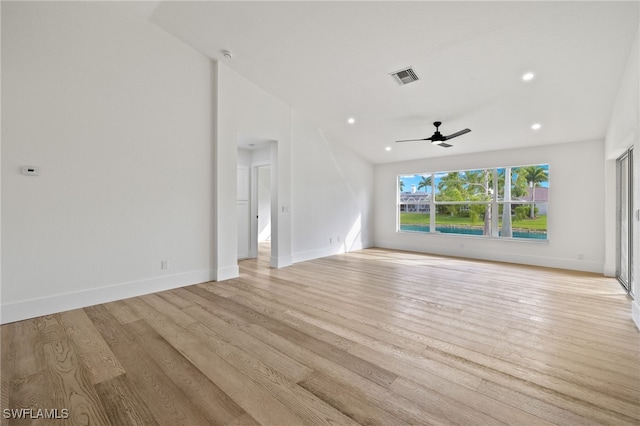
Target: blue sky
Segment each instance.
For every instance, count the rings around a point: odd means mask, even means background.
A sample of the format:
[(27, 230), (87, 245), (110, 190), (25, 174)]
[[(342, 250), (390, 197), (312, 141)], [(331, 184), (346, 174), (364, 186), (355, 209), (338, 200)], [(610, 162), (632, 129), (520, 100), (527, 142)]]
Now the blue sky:
[[(415, 185), (417, 190), (419, 183), (422, 179), (422, 174), (416, 174), (414, 175), (400, 175), (401, 180), (404, 184), (404, 192), (411, 191), (412, 185)], [(435, 185), (437, 186), (440, 181), (442, 176), (446, 175), (446, 171), (441, 173), (436, 173), (435, 178)], [(548, 187), (550, 183), (544, 182), (539, 185), (542, 187)], [(537, 165), (547, 170), (549, 170), (549, 166), (546, 164), (542, 165)], [(424, 187), (423, 189), (418, 190), (421, 192), (425, 191)], [(428, 188), (427, 192), (431, 192), (431, 188)], [(503, 170), (503, 168), (499, 168), (498, 170)], [(525, 166), (517, 166), (520, 167), (527, 167)], [(424, 174), (430, 174), (429, 172)]]

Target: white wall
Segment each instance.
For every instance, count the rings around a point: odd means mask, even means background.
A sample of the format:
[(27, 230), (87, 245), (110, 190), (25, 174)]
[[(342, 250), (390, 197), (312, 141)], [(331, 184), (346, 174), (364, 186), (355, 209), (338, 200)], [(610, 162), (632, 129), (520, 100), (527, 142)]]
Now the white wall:
[[(534, 148), (507, 150), (385, 164), (375, 166), (375, 246), (440, 254), (597, 272), (602, 272), (604, 259), (603, 204), (604, 200), (603, 169), (603, 141), (590, 141), (543, 146)], [(397, 175), (514, 165), (549, 163), (549, 184), (550, 202), (548, 206), (549, 218), (548, 228), (549, 242), (489, 239), (481, 237), (396, 232), (396, 205)]]
[(257, 149), (251, 151), (251, 161), (252, 165), (265, 165), (270, 163), (271, 157), (271, 151), (268, 143), (262, 145), (266, 145), (266, 147)]
[[(2, 321), (3, 302), (2, 293), (2, 243), (1, 245), (2, 237), (2, 199), (1, 195), (2, 179), (2, 134), (1, 129), (3, 129), (2, 124), (2, 106), (1, 108), (2, 102), (0, 102), (0, 325)], [(0, 53), (0, 95), (2, 92), (2, 56)], [(0, 2), (0, 36), (2, 33), (2, 5)], [(1, 403), (7, 402), (6, 397), (3, 399), (1, 399)], [(0, 46), (0, 52), (2, 50)], [(0, 39), (1, 42), (1, 36)]]
[(250, 201), (250, 187), (251, 151), (243, 149), (237, 149), (237, 188), (236, 194), (237, 204), (237, 259), (243, 259), (250, 257), (250, 230), (251, 226)]
[[(610, 121), (605, 144), (606, 194), (605, 228), (606, 232), (606, 262), (605, 269), (608, 275), (614, 275), (616, 266), (616, 167), (615, 160), (629, 147), (634, 146), (634, 175), (633, 179), (634, 185), (633, 205), (635, 210), (640, 209), (640, 65), (640, 29), (636, 34), (635, 42), (632, 48)], [(634, 269), (631, 273), (632, 285), (636, 298), (632, 306), (632, 317), (640, 329), (640, 285), (639, 281), (640, 267), (640, 221), (636, 220), (634, 224), (633, 243)]]
[(250, 168), (252, 163), (252, 151), (245, 149), (240, 149), (240, 147), (237, 151), (237, 164), (238, 166), (242, 166), (248, 168)]
[[(2, 322), (6, 322), (213, 279), (222, 280), (238, 276), (236, 189), (239, 134), (269, 141), (272, 176), (272, 266), (280, 267), (292, 264), (292, 215), (307, 223), (303, 218), (313, 216), (317, 205), (334, 206), (332, 215), (314, 223), (314, 232), (326, 227), (324, 234), (339, 236), (344, 251), (369, 245), (371, 235), (372, 166), (351, 154), (332, 146), (304, 123), (287, 106), (223, 64), (212, 62), (146, 20), (155, 4), (140, 2), (41, 2), (2, 3), (2, 230)], [(325, 238), (307, 241), (311, 228), (301, 226), (295, 241), (303, 259), (335, 252), (335, 245), (326, 250)], [(305, 164), (316, 166), (316, 194), (311, 202), (304, 196), (292, 209), (292, 182), (299, 184), (308, 177)], [(39, 166), (40, 177), (21, 176), (20, 166)], [(299, 141), (295, 156), (291, 149), (293, 132)], [(160, 269), (161, 260), (168, 260), (169, 269)]]
[(291, 198), (291, 109), (286, 105), (223, 64), (218, 63), (218, 119), (216, 153), (216, 228), (217, 232), (216, 269), (216, 279), (222, 280), (238, 276), (236, 231), (235, 190), (237, 155), (237, 143), (239, 135), (249, 135), (257, 139), (275, 141), (277, 148), (269, 162), (277, 175), (275, 191), (271, 193), (276, 201), (277, 211), (272, 211), (272, 234), (277, 233), (277, 238), (272, 238), (272, 255), (270, 263), (275, 267), (283, 267), (291, 264), (291, 216), (290, 212)]
[[(212, 62), (146, 20), (149, 5), (142, 2), (2, 2), (2, 323), (210, 279), (212, 266), (212, 117), (214, 88)], [(40, 177), (21, 176), (21, 166), (39, 166)], [(168, 270), (160, 270), (160, 260), (168, 260)]]
[(326, 139), (321, 131), (308, 119), (295, 111), (293, 117), (292, 175), (293, 211), (293, 250), (295, 262), (372, 246), (373, 175), (373, 165), (338, 144)]
[(237, 276), (235, 208), (229, 210), (228, 205), (235, 206), (235, 193), (229, 190), (236, 178), (237, 151), (236, 146), (238, 135), (249, 136), (257, 140), (270, 140), (277, 145), (277, 155), (269, 159), (277, 183), (271, 185), (271, 195), (276, 201), (271, 212), (272, 254), (271, 265), (277, 267), (287, 266), (291, 263), (370, 246), (372, 225), (371, 216), (373, 193), (373, 166), (349, 151), (327, 141), (311, 122), (225, 65), (218, 63), (218, 105), (217, 202), (218, 250), (218, 280)]

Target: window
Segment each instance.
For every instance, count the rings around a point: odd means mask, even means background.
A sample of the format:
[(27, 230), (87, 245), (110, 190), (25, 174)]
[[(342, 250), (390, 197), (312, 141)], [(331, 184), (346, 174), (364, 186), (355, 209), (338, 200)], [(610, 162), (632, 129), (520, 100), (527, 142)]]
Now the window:
[(415, 232), (472, 235), (499, 238), (532, 239), (547, 240), (547, 207), (549, 199), (549, 167), (546, 163), (537, 165), (521, 166), (401, 175), (398, 179), (399, 192), (398, 201), (398, 232)]

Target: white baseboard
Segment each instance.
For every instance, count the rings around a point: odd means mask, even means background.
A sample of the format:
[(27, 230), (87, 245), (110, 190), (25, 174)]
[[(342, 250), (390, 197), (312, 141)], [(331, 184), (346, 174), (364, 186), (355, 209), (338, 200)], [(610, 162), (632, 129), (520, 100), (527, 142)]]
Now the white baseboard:
[(236, 263), (236, 265), (218, 268), (215, 272), (213, 280), (218, 281), (223, 281), (239, 277), (239, 267)]
[(399, 250), (405, 250), (437, 255), (503, 262), (546, 267), (564, 269), (603, 274), (605, 265), (601, 262), (544, 256), (531, 255), (518, 253), (511, 253), (503, 251), (499, 252), (487, 250), (480, 251), (471, 249), (451, 250), (426, 250), (417, 243), (375, 241), (375, 247)]
[(292, 265), (292, 257), (290, 256), (271, 256), (270, 259), (270, 266), (274, 268), (281, 268), (286, 267)]
[(311, 260), (329, 256), (343, 253), (345, 252), (343, 247), (329, 248), (324, 248), (295, 253), (293, 255), (293, 263), (298, 263)]
[(213, 271), (205, 270), (201, 270), (153, 278), (67, 293), (2, 304), (0, 311), (0, 323), (3, 324), (85, 307), (172, 289), (213, 280)]
[(325, 257), (364, 249), (373, 246), (367, 242), (355, 241), (352, 245), (347, 247), (345, 244), (338, 244), (328, 247), (300, 252), (294, 253), (292, 257), (293, 263), (297, 263)]
[(637, 328), (640, 330), (640, 303), (637, 299), (632, 302), (632, 316), (633, 320), (635, 323)]
[(603, 275), (607, 277), (615, 277), (616, 275), (616, 269), (614, 265), (614, 267), (610, 267), (610, 266), (605, 264), (604, 269)]

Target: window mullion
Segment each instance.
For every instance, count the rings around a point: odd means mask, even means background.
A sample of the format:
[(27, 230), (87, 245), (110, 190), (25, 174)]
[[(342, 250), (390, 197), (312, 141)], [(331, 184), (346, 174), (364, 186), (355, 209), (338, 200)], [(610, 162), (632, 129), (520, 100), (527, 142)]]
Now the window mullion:
[(499, 208), (497, 200), (498, 198), (498, 171), (496, 167), (492, 171), (493, 178), (492, 181), (492, 190), (491, 209), (492, 213), (491, 236), (494, 237), (499, 237)]
[(435, 192), (435, 174), (431, 174), (431, 187), (430, 210), (430, 229), (431, 234), (436, 232), (436, 215)]

